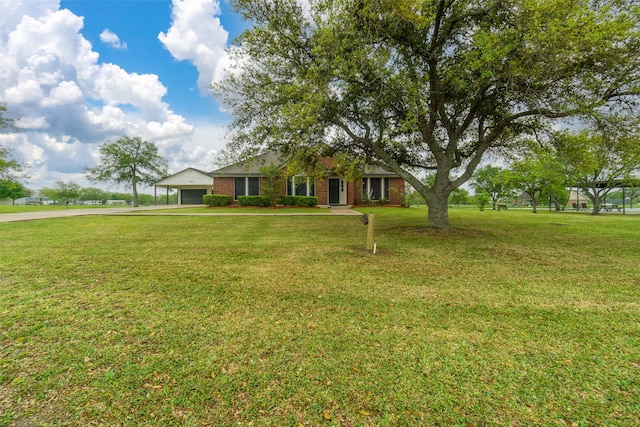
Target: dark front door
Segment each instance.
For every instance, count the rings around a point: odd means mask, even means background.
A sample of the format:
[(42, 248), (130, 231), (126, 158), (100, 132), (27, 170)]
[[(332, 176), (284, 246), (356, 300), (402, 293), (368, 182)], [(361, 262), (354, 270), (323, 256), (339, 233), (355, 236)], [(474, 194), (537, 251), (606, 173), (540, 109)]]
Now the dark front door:
[(339, 204), (340, 202), (340, 179), (329, 179), (329, 204)]

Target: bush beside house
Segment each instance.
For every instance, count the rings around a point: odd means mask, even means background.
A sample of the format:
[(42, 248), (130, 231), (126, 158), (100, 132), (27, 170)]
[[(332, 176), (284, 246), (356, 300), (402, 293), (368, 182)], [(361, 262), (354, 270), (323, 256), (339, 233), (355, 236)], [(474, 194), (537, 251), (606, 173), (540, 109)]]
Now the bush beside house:
[(232, 203), (232, 196), (228, 195), (218, 194), (208, 194), (203, 196), (203, 200), (204, 204), (210, 207), (227, 206)]
[(238, 206), (249, 206), (266, 207), (271, 205), (269, 197), (263, 196), (238, 196)]
[(308, 196), (281, 196), (279, 200), (281, 205), (290, 206), (315, 207), (318, 203), (318, 197)]

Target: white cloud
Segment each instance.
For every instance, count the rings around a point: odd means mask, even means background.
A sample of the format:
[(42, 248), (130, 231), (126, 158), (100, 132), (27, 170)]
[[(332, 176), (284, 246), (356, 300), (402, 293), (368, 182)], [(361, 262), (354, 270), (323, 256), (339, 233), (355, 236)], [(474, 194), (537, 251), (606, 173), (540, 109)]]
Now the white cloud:
[(99, 36), (101, 41), (106, 44), (116, 49), (121, 50), (127, 50), (127, 43), (120, 40), (120, 38), (116, 34), (112, 32), (106, 27)]
[[(84, 176), (83, 167), (93, 165), (98, 144), (125, 135), (138, 135), (157, 144), (168, 152), (180, 152), (184, 143), (190, 143), (195, 128), (180, 115), (175, 113), (163, 99), (167, 92), (157, 75), (130, 73), (116, 64), (100, 63), (98, 54), (80, 32), (84, 24), (83, 18), (66, 9), (60, 9), (59, 1), (47, 0), (30, 1), (0, 0), (0, 91), (0, 102), (6, 102), (10, 116), (17, 118), (17, 124), (23, 131), (16, 134), (0, 134), (0, 143), (13, 149), (15, 154), (31, 166), (29, 186), (35, 189), (45, 186), (51, 186), (56, 179), (77, 179)], [(103, 32), (102, 41), (124, 45), (115, 34)], [(79, 184), (86, 185), (86, 180), (80, 179)]]
[(220, 69), (227, 64), (225, 48), (228, 40), (228, 33), (222, 26), (217, 17), (221, 12), (218, 0), (173, 0), (172, 19), (172, 24), (167, 33), (159, 33), (158, 38), (175, 59), (191, 61), (197, 68), (199, 73), (198, 86), (202, 94), (208, 94), (208, 88), (215, 78), (221, 75)]
[(80, 89), (75, 82), (64, 81), (49, 91), (49, 96), (43, 99), (41, 103), (42, 107), (48, 107), (57, 106), (74, 103), (79, 101), (84, 97)]
[(192, 139), (179, 147), (165, 147), (165, 153), (168, 154), (169, 162), (169, 169), (170, 173), (175, 173), (184, 169), (191, 167), (208, 172), (219, 167), (213, 163), (217, 155), (226, 145), (226, 128), (222, 125), (207, 123), (196, 123), (195, 130)]

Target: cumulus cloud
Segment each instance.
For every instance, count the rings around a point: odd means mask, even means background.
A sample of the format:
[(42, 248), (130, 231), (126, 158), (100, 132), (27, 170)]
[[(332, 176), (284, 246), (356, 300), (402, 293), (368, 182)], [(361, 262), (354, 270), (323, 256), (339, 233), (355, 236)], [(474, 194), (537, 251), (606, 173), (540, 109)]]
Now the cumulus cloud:
[[(175, 113), (163, 99), (167, 90), (156, 75), (131, 73), (115, 64), (99, 62), (99, 56), (80, 32), (84, 24), (83, 19), (66, 9), (60, 9), (59, 0), (18, 1), (13, 0), (0, 0), (0, 89), (0, 102), (6, 103), (11, 116), (17, 118), (17, 124), (23, 131), (17, 134), (0, 134), (0, 143), (10, 147), (30, 165), (30, 187), (35, 188), (52, 185), (53, 180), (65, 177), (82, 177), (84, 166), (93, 166), (98, 143), (124, 135), (138, 135), (147, 140), (155, 142), (166, 152), (179, 152), (184, 143), (191, 140), (194, 129), (181, 115)], [(103, 42), (122, 48), (126, 45), (114, 34), (105, 30), (101, 36)]]
[(118, 36), (107, 28), (105, 28), (99, 36), (101, 41), (106, 44), (116, 49), (121, 50), (127, 50), (127, 42), (122, 42)]
[(225, 50), (228, 39), (228, 32), (224, 29), (216, 16), (221, 14), (221, 10), (218, 0), (173, 0), (172, 25), (166, 33), (159, 33), (158, 38), (175, 59), (190, 61), (197, 67), (199, 74), (197, 85), (203, 94), (208, 94), (208, 89), (211, 83), (222, 74), (221, 69), (228, 65), (227, 54)]

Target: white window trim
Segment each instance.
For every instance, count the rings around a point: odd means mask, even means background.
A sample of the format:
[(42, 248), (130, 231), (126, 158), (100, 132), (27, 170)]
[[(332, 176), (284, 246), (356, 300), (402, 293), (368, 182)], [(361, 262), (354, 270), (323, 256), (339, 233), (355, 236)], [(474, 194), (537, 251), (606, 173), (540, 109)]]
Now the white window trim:
[[(380, 187), (381, 185), (380, 191), (381, 197), (386, 199), (388, 201), (390, 197), (385, 197), (385, 180), (389, 180), (389, 194), (391, 189), (391, 182), (389, 177), (377, 176), (368, 177), (362, 179), (366, 181), (366, 190), (362, 195), (362, 199), (365, 200), (365, 195), (372, 194), (371, 187), (371, 178), (380, 178)], [(378, 199), (371, 199), (374, 200), (380, 200)]]
[[(297, 196), (296, 191), (296, 186), (299, 184), (296, 184), (296, 179), (304, 179), (306, 182), (306, 195), (307, 197), (310, 192), (310, 188), (313, 184), (314, 188), (314, 194), (315, 192), (315, 180), (312, 178), (300, 176), (292, 176), (294, 177), (290, 177), (287, 179), (291, 179), (291, 193), (293, 194), (286, 194), (289, 196)], [(289, 186), (288, 184), (287, 187), (287, 191), (288, 193)]]

